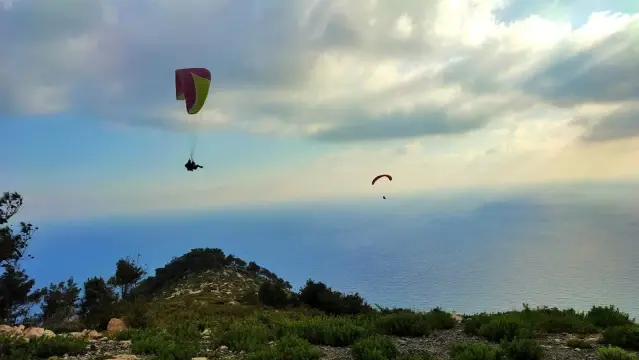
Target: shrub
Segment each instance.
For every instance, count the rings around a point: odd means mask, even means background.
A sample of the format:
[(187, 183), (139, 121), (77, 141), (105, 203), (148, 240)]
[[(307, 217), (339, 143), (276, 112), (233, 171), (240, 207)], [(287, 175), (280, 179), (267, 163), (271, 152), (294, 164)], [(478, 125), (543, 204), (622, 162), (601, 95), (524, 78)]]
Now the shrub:
[(510, 341), (516, 338), (528, 338), (532, 336), (532, 330), (527, 326), (523, 325), (521, 321), (515, 319), (504, 318), (500, 319), (494, 319), (480, 327), (478, 334), (490, 341), (499, 342), (503, 340)]
[(43, 337), (38, 338), (28, 341), (20, 337), (9, 336), (5, 335), (0, 335), (0, 358), (15, 360), (22, 359), (45, 358), (67, 354), (72, 356), (82, 353), (85, 349), (88, 343), (84, 340), (65, 336)]
[(535, 341), (531, 339), (514, 339), (513, 341), (507, 342), (502, 342), (501, 346), (503, 353), (507, 355), (508, 359), (513, 360), (541, 360), (543, 356), (543, 348)]
[(282, 359), (297, 360), (316, 360), (320, 358), (322, 354), (322, 351), (314, 347), (307, 341), (294, 336), (285, 336), (278, 341), (274, 348), (265, 349), (248, 355), (246, 360), (278, 360)]
[(639, 350), (639, 328), (635, 325), (628, 325), (624, 326), (617, 326), (606, 329), (602, 334), (602, 342), (611, 345), (634, 350)]
[(275, 335), (265, 324), (252, 320), (243, 321), (232, 323), (227, 330), (221, 333), (219, 339), (219, 344), (227, 346), (231, 350), (252, 352), (264, 349), (270, 341), (275, 340)]
[(495, 317), (485, 313), (481, 313), (466, 319), (462, 322), (463, 328), (464, 333), (471, 335), (479, 335), (479, 330), (483, 325), (487, 324), (495, 318)]
[(364, 327), (347, 318), (325, 317), (313, 317), (291, 322), (286, 326), (286, 332), (307, 340), (312, 344), (334, 346), (338, 347), (351, 345), (358, 340), (369, 334), (369, 331)]
[(394, 359), (400, 354), (394, 343), (389, 337), (381, 335), (375, 335), (370, 337), (362, 339), (354, 343), (351, 347), (352, 354), (355, 360), (383, 360)]
[(459, 344), (452, 345), (450, 352), (450, 356), (452, 360), (499, 360), (501, 357), (500, 352), (496, 349), (487, 344), (479, 343), (463, 343)]
[(287, 290), (282, 283), (276, 283), (269, 281), (265, 281), (260, 287), (258, 293), (258, 298), (261, 303), (267, 306), (278, 308), (282, 308), (286, 307), (289, 303), (289, 298)]
[(426, 314), (427, 321), (432, 329), (451, 329), (455, 327), (456, 323), (455, 319), (453, 319), (450, 313), (444, 311), (439, 308), (435, 308)]
[(566, 346), (573, 348), (584, 349), (588, 349), (592, 348), (592, 344), (589, 342), (582, 339), (570, 339), (566, 342)]
[(605, 307), (597, 306), (593, 306), (587, 314), (586, 317), (587, 320), (596, 326), (602, 328), (607, 328), (617, 326), (632, 325), (634, 320), (631, 320), (629, 314), (621, 312), (619, 309), (612, 305)]
[(193, 339), (191, 333), (187, 337), (183, 329), (171, 329), (172, 331), (166, 332), (155, 330), (140, 330), (131, 333), (132, 339), (132, 343), (131, 347), (134, 354), (148, 354), (155, 355), (156, 359), (169, 360), (189, 360), (199, 353), (199, 338)]
[(380, 332), (387, 335), (404, 336), (428, 336), (431, 332), (430, 318), (427, 315), (415, 313), (396, 313), (380, 316), (375, 322), (375, 328)]
[(300, 302), (309, 306), (312, 308), (320, 310), (328, 314), (337, 315), (368, 313), (373, 311), (372, 307), (357, 293), (353, 294), (345, 295), (338, 291), (333, 290), (322, 282), (315, 282), (309, 279), (300, 291), (298, 298)]
[(609, 347), (605, 348), (601, 348), (597, 350), (597, 355), (598, 359), (603, 360), (637, 360), (637, 356), (628, 352), (627, 352), (620, 348), (616, 347)]

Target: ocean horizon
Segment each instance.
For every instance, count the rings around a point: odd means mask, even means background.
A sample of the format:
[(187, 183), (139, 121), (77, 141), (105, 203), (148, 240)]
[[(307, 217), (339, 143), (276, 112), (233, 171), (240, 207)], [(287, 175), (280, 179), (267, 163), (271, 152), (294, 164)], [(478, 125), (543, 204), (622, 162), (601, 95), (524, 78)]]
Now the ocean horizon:
[(339, 291), (360, 293), (369, 303), (383, 306), (428, 309), (438, 306), (462, 313), (471, 313), (521, 308), (522, 304), (555, 306), (587, 310), (593, 305), (614, 304), (635, 317), (639, 316), (638, 296), (639, 252), (639, 199), (638, 184), (606, 184), (602, 183), (519, 189), (511, 192), (473, 191), (435, 195), (394, 195), (385, 200), (374, 198), (333, 203), (329, 201), (201, 211), (197, 212), (36, 223), (40, 228), (29, 247), (36, 260), (25, 261), (24, 266), (40, 287), (72, 277), (80, 284), (90, 276), (111, 276), (118, 258), (140, 254), (150, 273), (193, 248), (218, 248), (269, 269), (299, 289), (307, 279), (323, 282)]

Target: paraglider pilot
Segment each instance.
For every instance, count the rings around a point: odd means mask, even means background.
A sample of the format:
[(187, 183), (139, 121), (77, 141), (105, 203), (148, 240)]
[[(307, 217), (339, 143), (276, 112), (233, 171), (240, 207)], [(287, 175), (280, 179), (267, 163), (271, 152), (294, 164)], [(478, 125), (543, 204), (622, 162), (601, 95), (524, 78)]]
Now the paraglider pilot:
[(187, 170), (188, 171), (193, 171), (198, 169), (199, 168), (203, 168), (203, 166), (197, 164), (191, 159), (193, 158), (188, 158), (190, 159), (186, 162), (185, 167)]

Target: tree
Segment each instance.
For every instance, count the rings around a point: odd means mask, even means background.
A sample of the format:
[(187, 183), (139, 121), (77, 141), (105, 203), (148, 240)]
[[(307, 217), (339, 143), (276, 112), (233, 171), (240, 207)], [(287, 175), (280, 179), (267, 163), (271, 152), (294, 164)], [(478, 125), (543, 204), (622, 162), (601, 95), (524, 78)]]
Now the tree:
[(146, 274), (146, 271), (135, 261), (129, 258), (121, 259), (116, 263), (116, 271), (114, 276), (109, 279), (108, 284), (119, 288), (121, 298), (125, 300), (132, 290)]
[(48, 288), (41, 290), (42, 294), (42, 320), (47, 327), (58, 327), (72, 319), (76, 315), (80, 297), (80, 289), (71, 276), (66, 282), (60, 282), (57, 284), (51, 283)]
[(282, 308), (286, 307), (289, 303), (289, 295), (282, 283), (278, 282), (264, 281), (260, 287), (258, 293), (258, 297), (261, 303), (265, 305), (278, 308)]
[(84, 284), (84, 295), (81, 301), (80, 308), (80, 316), (87, 327), (94, 329), (104, 329), (115, 312), (115, 305), (117, 300), (117, 296), (114, 292), (112, 288), (109, 287), (104, 279), (100, 277), (94, 277), (87, 280)]
[(30, 279), (19, 263), (25, 258), (34, 258), (25, 253), (34, 232), (38, 229), (29, 223), (21, 222), (17, 231), (9, 224), (10, 219), (18, 213), (23, 204), (23, 198), (17, 193), (5, 192), (0, 199), (0, 247), (0, 266), (4, 270), (0, 278), (0, 322), (13, 323), (27, 315), (31, 306), (39, 300), (40, 292), (32, 292), (35, 281)]
[(23, 198), (17, 193), (13, 193), (5, 192), (0, 199), (0, 225), (5, 225), (0, 228), (0, 266), (4, 266), (9, 264), (16, 266), (18, 262), (25, 257), (32, 258), (32, 256), (25, 253), (33, 234), (38, 229), (31, 224), (23, 222), (19, 223), (19, 231), (16, 232), (11, 226), (7, 225), (10, 219), (17, 214), (23, 204)]
[(39, 300), (40, 296), (40, 292), (32, 292), (35, 281), (29, 278), (23, 269), (12, 265), (4, 265), (4, 272), (0, 277), (0, 323), (14, 324), (28, 315), (31, 306)]

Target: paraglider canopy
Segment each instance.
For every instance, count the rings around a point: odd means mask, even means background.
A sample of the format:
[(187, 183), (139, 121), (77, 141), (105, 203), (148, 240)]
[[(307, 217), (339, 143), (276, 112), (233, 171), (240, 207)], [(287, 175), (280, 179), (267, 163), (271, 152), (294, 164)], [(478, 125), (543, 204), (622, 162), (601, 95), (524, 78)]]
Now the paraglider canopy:
[(187, 113), (191, 115), (197, 114), (202, 108), (207, 98), (211, 82), (211, 74), (209, 70), (205, 68), (185, 68), (175, 70), (176, 100), (184, 100)]
[(391, 180), (392, 182), (392, 176), (387, 174), (383, 174), (379, 175), (374, 178), (373, 179), (371, 185), (373, 185), (380, 179), (384, 177), (388, 178), (390, 182)]
[[(371, 185), (375, 185), (375, 184), (379, 179), (384, 178), (388, 178), (389, 181), (392, 181), (392, 176), (388, 174), (381, 174), (375, 177), (374, 177), (371, 183)], [(386, 199), (386, 197), (384, 196), (381, 197), (384, 199)]]

